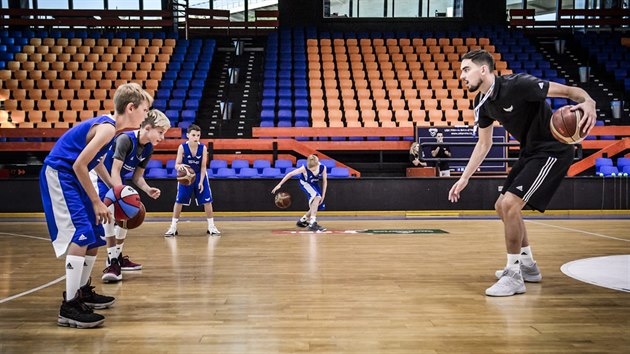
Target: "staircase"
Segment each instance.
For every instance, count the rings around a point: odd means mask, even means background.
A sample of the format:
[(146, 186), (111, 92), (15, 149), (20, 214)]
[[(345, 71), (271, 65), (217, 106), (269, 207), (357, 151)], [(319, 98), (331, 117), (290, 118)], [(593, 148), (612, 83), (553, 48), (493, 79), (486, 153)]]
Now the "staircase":
[(258, 113), (258, 103), (260, 95), (259, 77), (261, 76), (262, 61), (264, 50), (262, 46), (256, 46), (256, 40), (251, 38), (240, 38), (242, 51), (238, 52), (234, 42), (238, 38), (234, 38), (217, 44), (217, 48), (209, 76), (200, 105), (199, 114), (199, 120), (206, 134), (205, 138), (251, 138), (252, 127), (257, 123)]
[[(623, 112), (621, 120), (613, 119), (610, 106), (610, 102), (615, 99), (619, 100), (623, 100), (624, 96), (624, 92), (617, 89), (616, 83), (608, 78), (604, 72), (598, 69), (596, 65), (590, 61), (588, 53), (576, 42), (571, 34), (557, 33), (552, 33), (545, 35), (540, 35), (530, 39), (537, 47), (538, 51), (551, 63), (553, 68), (557, 69), (561, 77), (565, 78), (568, 86), (575, 86), (583, 88), (597, 103), (596, 108), (598, 119), (604, 121), (606, 125), (630, 124), (630, 117), (627, 110)], [(591, 67), (589, 81), (585, 83), (580, 82), (579, 68), (583, 66)], [(563, 38), (566, 42), (564, 53), (557, 53), (555, 40)]]

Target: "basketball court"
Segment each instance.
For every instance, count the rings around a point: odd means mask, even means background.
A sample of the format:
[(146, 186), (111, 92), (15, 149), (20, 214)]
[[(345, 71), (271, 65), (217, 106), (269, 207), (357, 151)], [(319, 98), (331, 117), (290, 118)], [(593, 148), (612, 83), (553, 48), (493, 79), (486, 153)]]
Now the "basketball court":
[[(216, 221), (223, 237), (207, 237), (202, 217), (186, 218), (178, 225), (179, 236), (170, 239), (162, 236), (169, 224), (166, 218), (149, 215), (145, 224), (129, 233), (124, 252), (143, 265), (142, 271), (125, 272), (122, 283), (102, 284), (100, 277), (105, 255), (101, 252), (93, 273), (93, 283), (99, 293), (116, 296), (117, 301), (111, 309), (97, 311), (107, 317), (102, 329), (70, 330), (55, 325), (64, 285), (63, 260), (54, 260), (45, 223), (38, 219), (5, 219), (0, 230), (0, 263), (3, 268), (0, 291), (0, 353), (69, 352), (87, 348), (106, 353), (132, 350), (137, 353), (178, 352), (235, 353), (442, 353), (463, 352), (472, 353), (505, 352), (517, 347), (519, 352), (623, 352), (630, 347), (630, 304), (628, 291), (630, 242), (630, 221), (622, 215), (595, 215), (528, 217), (526, 222), (535, 257), (543, 274), (542, 283), (527, 283), (526, 294), (504, 298), (485, 297), (484, 290), (495, 282), (494, 271), (506, 265), (502, 222), (491, 216), (432, 215), (397, 212), (377, 215), (350, 213), (344, 216), (323, 213), (318, 220), (332, 232), (319, 234), (296, 232), (295, 216), (219, 216)], [(591, 282), (584, 282), (579, 269), (587, 269)]]

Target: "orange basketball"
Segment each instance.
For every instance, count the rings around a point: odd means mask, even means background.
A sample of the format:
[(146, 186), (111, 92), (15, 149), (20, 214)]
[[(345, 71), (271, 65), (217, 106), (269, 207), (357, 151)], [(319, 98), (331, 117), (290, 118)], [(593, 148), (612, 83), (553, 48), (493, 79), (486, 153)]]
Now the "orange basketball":
[(291, 204), (291, 197), (289, 193), (285, 192), (280, 192), (275, 195), (275, 203), (278, 208), (284, 209), (288, 208)]
[(191, 167), (187, 166), (184, 166), (184, 168), (178, 170), (177, 173), (177, 181), (181, 184), (187, 186), (191, 184), (195, 181), (196, 175), (194, 171)]
[(556, 140), (566, 144), (574, 144), (581, 141), (587, 134), (581, 132), (580, 125), (581, 119), (583, 116), (583, 111), (579, 109), (574, 111), (571, 111), (572, 106), (564, 106), (553, 113), (550, 122), (550, 129)]

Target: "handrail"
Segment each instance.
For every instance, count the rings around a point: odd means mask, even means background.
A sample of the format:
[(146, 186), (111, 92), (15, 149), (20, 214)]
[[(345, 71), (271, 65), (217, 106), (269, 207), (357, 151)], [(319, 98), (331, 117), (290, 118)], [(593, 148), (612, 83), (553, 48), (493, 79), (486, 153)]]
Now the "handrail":
[(380, 128), (294, 128), (272, 128), (254, 127), (252, 131), (252, 137), (308, 137), (360, 137), (373, 136), (377, 137), (408, 136), (414, 136), (414, 127)]
[(630, 24), (630, 9), (559, 9), (555, 20), (539, 20), (535, 19), (535, 10), (531, 9), (512, 9), (509, 11), (510, 17), (509, 23), (511, 27), (527, 27), (532, 28), (536, 27), (549, 26), (561, 27), (562, 26), (613, 26), (622, 26)]
[(30, 26), (61, 26), (100, 27), (104, 26), (127, 27), (166, 27), (173, 26), (173, 17), (171, 12), (160, 10), (84, 10), (50, 9), (43, 10), (35, 9), (0, 9), (0, 18), (3, 25)]

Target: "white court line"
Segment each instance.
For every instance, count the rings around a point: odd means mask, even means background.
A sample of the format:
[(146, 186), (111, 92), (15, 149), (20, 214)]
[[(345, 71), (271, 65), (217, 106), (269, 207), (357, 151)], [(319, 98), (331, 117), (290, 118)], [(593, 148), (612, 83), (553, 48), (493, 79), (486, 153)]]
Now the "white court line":
[[(40, 290), (55, 284), (65, 279), (67, 277), (64, 275), (50, 282), (32, 289), (23, 292), (0, 300), (0, 304), (4, 303)], [(49, 238), (38, 237), (34, 236), (19, 234), (0, 232), (0, 235), (4, 235), (20, 237), (37, 239), (49, 241)]]
[(605, 235), (596, 233), (594, 233), (582, 230), (570, 228), (554, 225), (534, 221), (530, 220), (524, 220), (524, 221), (535, 224), (552, 227), (569, 231), (572, 231), (582, 233), (599, 237), (611, 239), (626, 242), (630, 242), (630, 240), (628, 239), (623, 239)]
[(53, 285), (65, 279), (67, 277), (64, 275), (48, 283), (32, 289), (26, 291), (0, 300), (0, 304), (7, 302), (12, 300), (29, 294), (45, 288), (49, 286)]
[(19, 234), (10, 233), (0, 232), (0, 235), (4, 235), (20, 237), (38, 239), (43, 240), (50, 241), (50, 238), (47, 238), (34, 236)]

